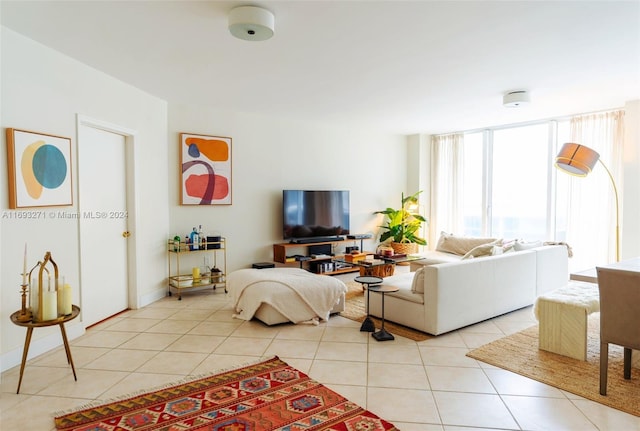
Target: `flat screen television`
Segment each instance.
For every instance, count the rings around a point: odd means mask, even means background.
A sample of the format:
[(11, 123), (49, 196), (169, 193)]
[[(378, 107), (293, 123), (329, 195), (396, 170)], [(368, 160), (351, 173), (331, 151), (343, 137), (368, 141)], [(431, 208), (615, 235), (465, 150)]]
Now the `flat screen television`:
[(350, 198), (348, 190), (283, 190), (283, 239), (295, 242), (309, 242), (335, 239), (339, 236), (349, 234), (350, 214)]

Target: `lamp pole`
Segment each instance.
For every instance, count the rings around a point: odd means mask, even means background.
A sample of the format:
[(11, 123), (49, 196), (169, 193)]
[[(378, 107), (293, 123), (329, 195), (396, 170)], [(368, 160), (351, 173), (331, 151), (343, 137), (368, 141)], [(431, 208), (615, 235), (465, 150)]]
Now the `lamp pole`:
[(613, 177), (610, 171), (607, 167), (602, 161), (601, 159), (597, 159), (606, 171), (611, 181), (613, 187), (615, 200), (616, 218), (615, 234), (616, 238), (616, 261), (619, 262), (620, 260), (620, 249), (619, 226), (619, 208), (618, 191)]

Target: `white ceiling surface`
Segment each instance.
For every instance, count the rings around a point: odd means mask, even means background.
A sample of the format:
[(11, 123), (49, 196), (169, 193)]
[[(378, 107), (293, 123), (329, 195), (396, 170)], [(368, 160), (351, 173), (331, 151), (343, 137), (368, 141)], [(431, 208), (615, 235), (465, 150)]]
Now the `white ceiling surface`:
[[(289, 117), (297, 120), (370, 127), (374, 131), (406, 134), (451, 132), (619, 107), (627, 101), (640, 99), (640, 2), (596, 1), (542, 2), (490, 1), (286, 1), (282, 2), (152, 1), (1, 1), (2, 25), (167, 101)], [(275, 13), (275, 36), (268, 41), (250, 42), (233, 38), (227, 28), (227, 13), (237, 5), (259, 5)], [(525, 107), (510, 109), (502, 106), (502, 95), (509, 90), (529, 89), (533, 103)]]

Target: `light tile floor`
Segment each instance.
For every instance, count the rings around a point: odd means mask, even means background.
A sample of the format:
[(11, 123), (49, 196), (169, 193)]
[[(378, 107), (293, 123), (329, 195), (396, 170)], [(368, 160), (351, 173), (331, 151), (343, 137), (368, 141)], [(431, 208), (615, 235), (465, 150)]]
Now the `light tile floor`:
[(87, 330), (86, 334), (72, 341), (71, 348), (78, 376), (75, 383), (62, 347), (28, 361), (20, 394), (15, 394), (19, 373), (18, 366), (3, 373), (0, 386), (0, 430), (54, 431), (52, 413), (173, 382), (187, 377), (233, 367), (275, 355), (346, 397), (393, 423), (402, 431), (539, 430), (640, 430), (640, 419), (571, 394), (466, 357), (469, 350), (534, 324), (530, 307), (422, 342), (396, 337), (395, 341), (377, 342), (367, 333), (360, 332), (358, 323), (336, 316), (319, 325), (282, 325), (268, 327), (256, 321), (246, 322), (233, 319), (230, 298), (221, 291), (206, 290), (184, 294), (182, 301), (170, 296), (139, 310), (128, 311)]

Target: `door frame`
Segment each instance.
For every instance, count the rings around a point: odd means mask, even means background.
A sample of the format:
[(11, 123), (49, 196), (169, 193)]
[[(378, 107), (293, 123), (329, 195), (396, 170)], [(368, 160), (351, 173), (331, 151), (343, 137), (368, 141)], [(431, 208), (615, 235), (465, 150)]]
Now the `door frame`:
[[(85, 126), (117, 134), (123, 136), (125, 141), (125, 164), (124, 168), (125, 176), (127, 216), (127, 228), (131, 235), (127, 240), (127, 300), (129, 309), (137, 309), (140, 305), (139, 298), (137, 262), (137, 255), (138, 251), (136, 234), (138, 230), (138, 210), (137, 206), (138, 198), (135, 173), (137, 131), (80, 114), (76, 115), (76, 136), (78, 136), (78, 154), (81, 150), (79, 139), (81, 127)], [(80, 251), (82, 234), (82, 223), (78, 223), (78, 239), (80, 280), (82, 280), (82, 259)], [(81, 180), (82, 171), (78, 162), (78, 185)], [(78, 210), (81, 210), (80, 196), (78, 194)], [(82, 303), (82, 285), (80, 291), (80, 300)], [(80, 161), (80, 153), (76, 158)]]

